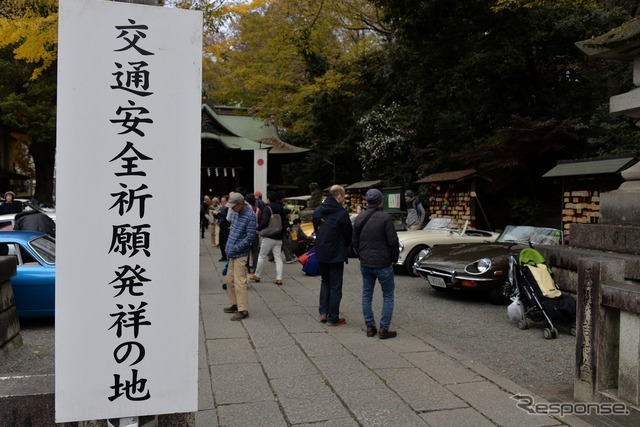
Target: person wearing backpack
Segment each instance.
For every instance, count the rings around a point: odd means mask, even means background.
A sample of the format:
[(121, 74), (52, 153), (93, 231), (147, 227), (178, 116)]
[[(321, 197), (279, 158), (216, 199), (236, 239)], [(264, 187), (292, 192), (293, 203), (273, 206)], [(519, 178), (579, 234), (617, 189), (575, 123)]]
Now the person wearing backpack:
[(416, 198), (415, 199), (415, 194), (410, 190), (405, 191), (405, 200), (407, 207), (407, 215), (406, 224), (408, 230), (418, 230), (422, 229), (426, 216), (426, 212), (421, 202)]
[(256, 268), (255, 273), (250, 276), (250, 280), (256, 282), (260, 282), (263, 269), (269, 258), (269, 252), (273, 252), (276, 268), (276, 279), (272, 282), (277, 285), (282, 285), (283, 270), (282, 249), (283, 240), (286, 230), (289, 225), (284, 214), (284, 208), (281, 202), (283, 195), (278, 196), (274, 191), (267, 192), (267, 203), (262, 213), (262, 219), (257, 229), (261, 237), (260, 251)]
[[(391, 216), (387, 213), (382, 211), (383, 196), (380, 190), (371, 189), (366, 192), (367, 209), (356, 218), (353, 228), (353, 238), (352, 243), (360, 261), (360, 268), (363, 282), (362, 299), (362, 312), (367, 329), (366, 336), (371, 337), (378, 335), (380, 339), (395, 338), (398, 332), (389, 330), (394, 308), (394, 292), (395, 286), (393, 266), (399, 255), (399, 240)], [(380, 283), (383, 299), (379, 331), (376, 327), (375, 317), (372, 308), (373, 296), (376, 280)]]

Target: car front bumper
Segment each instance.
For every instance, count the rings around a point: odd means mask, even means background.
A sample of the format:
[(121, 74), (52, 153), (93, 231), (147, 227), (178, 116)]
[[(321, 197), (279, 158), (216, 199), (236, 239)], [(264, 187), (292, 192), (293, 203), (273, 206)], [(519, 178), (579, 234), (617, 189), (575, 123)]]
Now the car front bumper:
[(456, 271), (449, 271), (438, 269), (416, 266), (414, 266), (414, 272), (424, 278), (431, 286), (440, 288), (455, 289), (468, 289), (487, 290), (499, 285), (501, 281), (494, 277), (479, 276), (466, 273), (461, 274)]

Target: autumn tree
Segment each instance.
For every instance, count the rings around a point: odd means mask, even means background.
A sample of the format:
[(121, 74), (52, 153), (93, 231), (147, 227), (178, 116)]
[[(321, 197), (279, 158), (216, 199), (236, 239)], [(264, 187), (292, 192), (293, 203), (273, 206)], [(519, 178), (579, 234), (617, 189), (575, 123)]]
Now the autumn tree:
[(57, 0), (4, 0), (0, 12), (0, 123), (13, 134), (17, 144), (26, 144), (29, 153), (33, 158), (36, 176), (36, 187), (34, 197), (43, 202), (51, 204), (53, 200), (54, 167), (55, 159), (55, 131), (56, 79), (55, 64), (57, 53)]
[(249, 107), (254, 114), (276, 123), (283, 131), (288, 142), (316, 149), (307, 163), (298, 163), (292, 177), (301, 187), (306, 188), (310, 178), (328, 183), (333, 177), (323, 158), (336, 163), (336, 169), (342, 172), (339, 177), (346, 181), (361, 179), (362, 171), (351, 166), (356, 158), (355, 145), (351, 139), (357, 116), (354, 111), (357, 106), (362, 83), (360, 61), (364, 57), (380, 50), (385, 30), (380, 18), (379, 11), (365, 0), (296, 1), (292, 0), (261, 1), (229, 6), (226, 10), (228, 28), (220, 34), (215, 44), (206, 47), (204, 70), (204, 86), (209, 99), (214, 103)]

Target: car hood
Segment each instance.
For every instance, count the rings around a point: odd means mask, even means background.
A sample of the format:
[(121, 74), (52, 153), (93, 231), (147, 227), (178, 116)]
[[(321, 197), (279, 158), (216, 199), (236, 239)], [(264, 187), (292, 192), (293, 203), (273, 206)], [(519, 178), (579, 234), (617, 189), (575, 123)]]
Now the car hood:
[[(466, 265), (481, 258), (487, 258), (506, 257), (512, 243), (496, 243), (462, 244), (458, 244), (443, 246), (436, 246), (432, 248), (428, 256), (424, 259), (420, 261), (420, 265), (428, 265), (445, 264), (449, 267), (453, 265)], [(521, 246), (516, 245), (513, 250), (518, 250)]]
[(421, 241), (428, 239), (442, 239), (453, 236), (460, 237), (459, 233), (454, 231), (434, 229), (435, 230), (423, 230), (401, 231), (397, 233), (400, 242)]

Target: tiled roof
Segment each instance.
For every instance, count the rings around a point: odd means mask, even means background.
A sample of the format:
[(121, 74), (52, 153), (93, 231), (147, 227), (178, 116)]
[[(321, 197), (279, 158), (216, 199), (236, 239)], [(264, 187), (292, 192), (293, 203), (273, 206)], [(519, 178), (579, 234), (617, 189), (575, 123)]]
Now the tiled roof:
[(547, 178), (554, 177), (582, 176), (589, 175), (618, 174), (636, 163), (637, 159), (633, 157), (626, 157), (624, 158), (617, 158), (582, 161), (578, 161), (564, 162), (560, 163), (542, 176)]
[(432, 174), (419, 180), (415, 181), (415, 183), (427, 183), (438, 182), (455, 181), (459, 181), (467, 179), (479, 177), (479, 178), (488, 179), (484, 177), (474, 169), (470, 169), (466, 170), (455, 171), (439, 173)]

